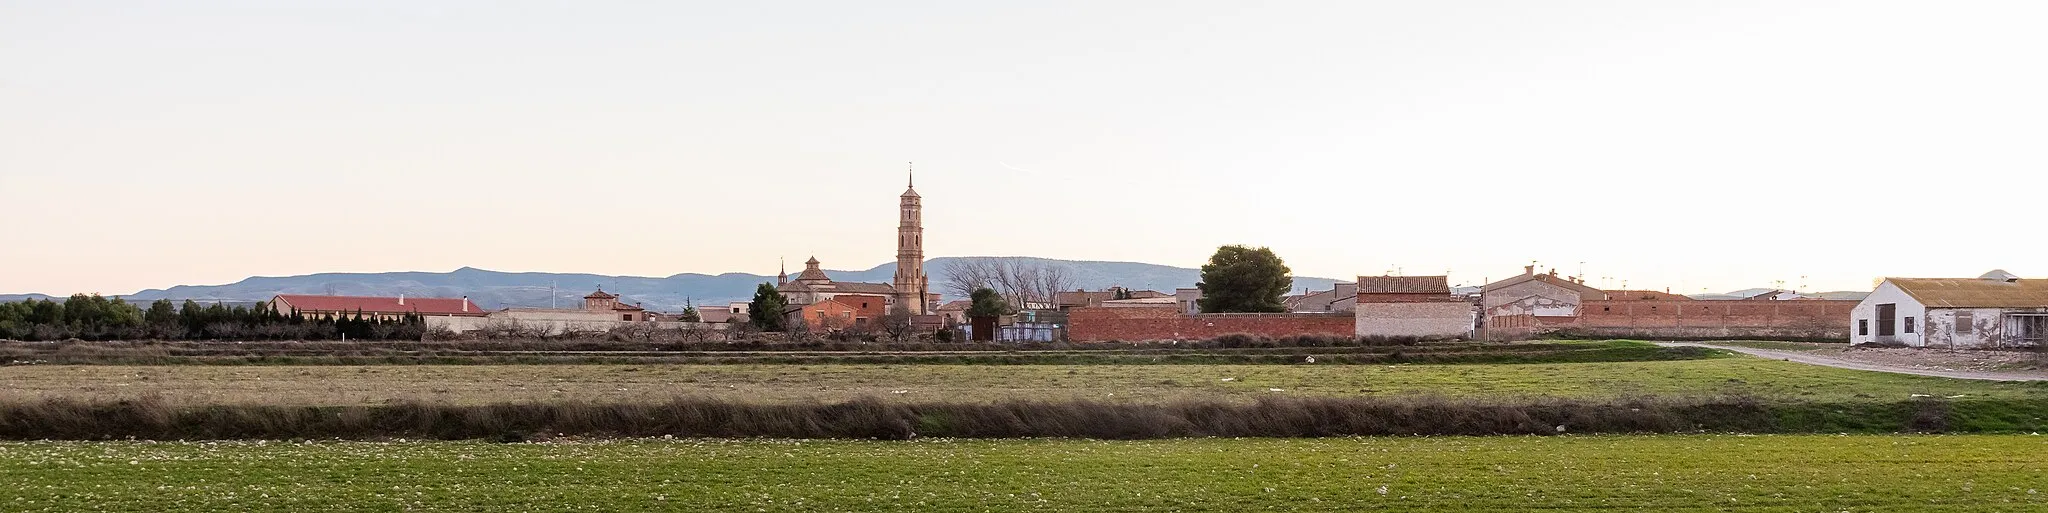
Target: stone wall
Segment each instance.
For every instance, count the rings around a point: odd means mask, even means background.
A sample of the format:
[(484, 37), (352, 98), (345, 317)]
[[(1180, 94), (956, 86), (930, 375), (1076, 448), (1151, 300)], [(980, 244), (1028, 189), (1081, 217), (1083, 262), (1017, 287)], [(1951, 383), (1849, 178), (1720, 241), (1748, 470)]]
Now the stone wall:
[(1068, 335), (1070, 340), (1078, 342), (1206, 339), (1228, 334), (1241, 333), (1270, 337), (1281, 337), (1299, 335), (1329, 335), (1352, 337), (1355, 329), (1355, 317), (1349, 313), (1225, 314), (1182, 314), (1176, 306), (1168, 305), (1154, 308), (1123, 308), (1089, 307), (1074, 308), (1069, 311)]

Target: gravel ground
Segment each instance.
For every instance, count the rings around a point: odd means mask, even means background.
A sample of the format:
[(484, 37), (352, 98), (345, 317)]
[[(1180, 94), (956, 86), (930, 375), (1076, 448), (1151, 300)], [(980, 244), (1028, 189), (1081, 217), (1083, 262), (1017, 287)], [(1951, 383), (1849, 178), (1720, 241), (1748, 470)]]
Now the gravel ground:
[(2043, 366), (2048, 357), (2039, 352), (2023, 351), (1851, 347), (1840, 344), (1772, 344), (1770, 349), (1739, 344), (1706, 342), (1673, 342), (1659, 344), (1669, 346), (1695, 346), (1721, 348), (1767, 358), (1843, 368), (1967, 379), (1998, 380), (2048, 380), (2048, 369)]

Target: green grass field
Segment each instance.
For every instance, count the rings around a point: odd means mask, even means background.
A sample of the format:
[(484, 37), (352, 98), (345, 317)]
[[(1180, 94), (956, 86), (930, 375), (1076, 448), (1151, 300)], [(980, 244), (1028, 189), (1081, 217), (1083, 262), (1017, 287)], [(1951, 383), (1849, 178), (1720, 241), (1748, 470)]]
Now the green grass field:
[(102, 399), (156, 394), (183, 403), (353, 405), (408, 400), (462, 404), (571, 400), (629, 402), (696, 396), (745, 401), (837, 401), (866, 396), (918, 402), (1077, 399), (1150, 402), (1179, 399), (1250, 398), (1263, 395), (1354, 396), (1432, 394), (1456, 397), (1510, 397), (1541, 396), (1596, 398), (1635, 395), (1688, 396), (1746, 394), (1777, 400), (1838, 402), (1906, 400), (1913, 395), (1975, 398), (2048, 398), (2048, 383), (1986, 382), (1846, 370), (1746, 357), (1675, 361), (1488, 365), (1071, 365), (980, 366), (970, 365), (577, 365), (499, 366), (492, 365), (306, 366), (79, 366), (47, 365), (0, 367), (0, 386), (16, 399), (53, 398)]
[(1710, 344), (1772, 350), (1785, 351), (1812, 352), (1840, 352), (1846, 350), (1849, 346), (1843, 343), (1790, 342), (1784, 341), (1752, 341), (1734, 340), (1732, 341), (1712, 341)]
[(914, 442), (661, 440), (516, 444), (446, 442), (206, 443), (0, 443), (0, 511), (534, 511), (1337, 511), (1382, 510), (1482, 511), (1571, 510), (1718, 511), (2042, 511), (2048, 503), (2048, 439), (2040, 436), (1891, 436), (1631, 436), (1272, 439), (1199, 439), (1128, 442), (1057, 440), (989, 441), (930, 440)]

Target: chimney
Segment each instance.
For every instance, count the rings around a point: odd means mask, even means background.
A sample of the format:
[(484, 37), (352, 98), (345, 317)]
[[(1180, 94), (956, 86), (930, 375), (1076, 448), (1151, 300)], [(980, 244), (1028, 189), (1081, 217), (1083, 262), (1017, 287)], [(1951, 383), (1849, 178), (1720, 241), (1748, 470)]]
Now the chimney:
[(462, 307), (462, 312), (469, 312), (469, 301), (467, 295), (461, 297)]
[(1536, 266), (1532, 264), (1525, 266), (1525, 275), (1529, 275), (1533, 276), (1535, 273), (1534, 271)]
[(397, 299), (398, 305), (402, 306), (405, 305), (404, 293), (399, 294)]

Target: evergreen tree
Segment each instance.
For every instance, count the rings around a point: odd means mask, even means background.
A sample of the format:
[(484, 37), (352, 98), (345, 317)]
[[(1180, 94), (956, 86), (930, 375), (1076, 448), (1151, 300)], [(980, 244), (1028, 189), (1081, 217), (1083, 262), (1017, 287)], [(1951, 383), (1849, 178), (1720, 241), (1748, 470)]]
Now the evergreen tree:
[(763, 283), (758, 286), (755, 295), (748, 308), (751, 324), (762, 331), (773, 332), (780, 332), (787, 329), (786, 320), (783, 315), (784, 311), (787, 307), (787, 302), (772, 284)]
[(1201, 282), (1197, 284), (1203, 295), (1198, 303), (1203, 313), (1243, 312), (1262, 313), (1285, 312), (1281, 297), (1292, 288), (1291, 271), (1278, 256), (1268, 248), (1252, 248), (1240, 245), (1221, 246), (1201, 270)]
[(967, 311), (966, 315), (971, 318), (998, 317), (1007, 313), (1010, 307), (1005, 302), (999, 293), (992, 289), (984, 287), (974, 291), (970, 297), (970, 305)]
[(160, 299), (151, 303), (150, 307), (144, 315), (144, 323), (153, 326), (164, 326), (176, 324), (178, 320), (177, 310), (173, 303), (167, 299)]

